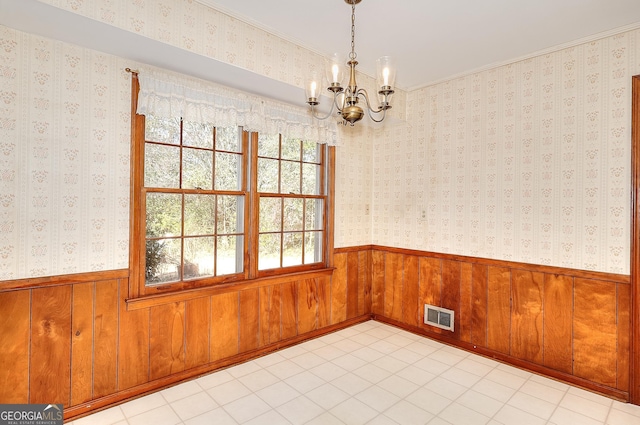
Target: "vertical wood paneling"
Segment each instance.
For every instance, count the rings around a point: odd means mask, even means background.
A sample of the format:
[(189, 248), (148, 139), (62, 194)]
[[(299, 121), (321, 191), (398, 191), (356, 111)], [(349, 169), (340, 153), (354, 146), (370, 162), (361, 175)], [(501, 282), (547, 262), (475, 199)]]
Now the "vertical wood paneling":
[(101, 397), (115, 392), (117, 388), (118, 309), (119, 284), (117, 280), (110, 280), (95, 283), (95, 317), (93, 326), (94, 330), (94, 352), (93, 393), (94, 397)]
[(128, 281), (125, 279), (120, 280), (119, 323), (118, 370), (118, 388), (123, 390), (149, 381), (149, 309), (131, 311), (127, 311), (124, 297), (128, 290)]
[(372, 301), (371, 294), (372, 290), (371, 285), (371, 251), (369, 250), (358, 252), (359, 258), (359, 286), (358, 315), (371, 314)]
[(395, 253), (387, 253), (385, 263), (385, 275), (384, 314), (385, 316), (398, 321), (402, 320), (402, 302), (403, 280), (403, 267), (404, 255)]
[(340, 323), (347, 319), (347, 254), (337, 254), (334, 259), (336, 268), (331, 279), (331, 316), (332, 324)]
[(30, 377), (30, 403), (60, 403), (66, 406), (70, 405), (71, 324), (71, 286), (58, 286), (33, 289), (32, 294), (31, 340)]
[(349, 319), (358, 316), (358, 302), (359, 298), (358, 289), (360, 281), (359, 276), (358, 252), (349, 252), (347, 255), (347, 279), (346, 283), (347, 289), (346, 318)]
[[(93, 399), (93, 374), (94, 368), (93, 364), (94, 316), (94, 283), (73, 284), (72, 291), (72, 331), (71, 340), (72, 344), (71, 367), (71, 406)], [(115, 307), (117, 308), (117, 301)]]
[(10, 404), (27, 403), (29, 398), (29, 352), (31, 331), (30, 326), (31, 303), (30, 296), (31, 291), (25, 290), (24, 291), (4, 292), (0, 294), (0, 334), (2, 341), (2, 347), (0, 351), (0, 395), (0, 402)]
[(372, 290), (371, 294), (372, 300), (372, 313), (381, 315), (384, 314), (384, 307), (385, 277), (384, 279), (385, 271), (385, 252), (375, 250), (371, 254), (372, 282)]
[(512, 270), (512, 300), (511, 323), (511, 355), (534, 363), (541, 364), (543, 360), (543, 302), (544, 274), (520, 270)]
[(471, 329), (472, 307), (472, 263), (462, 263), (460, 273), (461, 273), (460, 280), (460, 310), (459, 314), (460, 320), (459, 324), (460, 340), (467, 342), (471, 342)]
[(471, 332), (471, 342), (478, 346), (487, 347), (488, 292), (488, 267), (483, 265), (472, 264), (472, 299)]
[(185, 331), (186, 339), (185, 366), (188, 369), (196, 367), (205, 364), (209, 362), (210, 339), (210, 326), (211, 310), (210, 297), (205, 297), (187, 301), (185, 307)]
[(460, 339), (460, 287), (461, 273), (460, 262), (454, 261), (446, 261), (442, 261), (442, 283), (441, 306), (454, 311), (455, 313), (454, 332), (447, 331), (446, 334), (456, 339)]
[(574, 334), (573, 346), (574, 350), (574, 375), (615, 388), (617, 381), (617, 374), (616, 363), (617, 359), (616, 344), (616, 285), (612, 283), (581, 279), (575, 279), (574, 302), (574, 316), (573, 320)]
[(409, 255), (404, 257), (404, 275), (403, 282), (402, 305), (402, 318), (403, 322), (413, 326), (418, 326), (420, 314), (418, 302), (419, 278), (419, 269), (418, 267), (419, 261), (418, 257)]
[(331, 278), (327, 277), (317, 278), (317, 289), (318, 311), (317, 318), (318, 324), (318, 328), (322, 328), (331, 325)]
[(631, 285), (617, 284), (617, 376), (617, 388), (624, 391), (629, 391), (630, 350), (630, 329), (631, 319), (630, 315), (631, 307)]
[(438, 259), (421, 257), (419, 261), (419, 298), (420, 302), (419, 311), (419, 323), (421, 327), (440, 334), (442, 330), (428, 325), (424, 323), (424, 304), (441, 306), (441, 271), (442, 273), (441, 261)]
[(544, 303), (543, 326), (544, 341), (543, 346), (543, 365), (567, 373), (573, 373), (573, 353), (572, 349), (573, 329), (573, 278), (569, 276), (550, 274), (546, 274), (544, 282)]
[(238, 300), (239, 296), (237, 292), (215, 295), (211, 297), (211, 315), (210, 360), (214, 361), (238, 354), (238, 322), (239, 304)]
[(297, 287), (296, 282), (287, 283), (281, 284), (281, 297), (282, 301), (281, 308), (281, 338), (284, 339), (294, 337), (298, 334), (297, 329)]
[(487, 325), (487, 348), (495, 350), (509, 355), (511, 326), (510, 321), (510, 310), (511, 282), (510, 269), (506, 268), (489, 267), (488, 272)]
[(259, 345), (262, 346), (274, 343), (280, 340), (281, 317), (281, 310), (280, 285), (261, 287), (259, 290), (259, 306), (260, 310), (259, 315), (260, 322)]
[(298, 331), (300, 335), (311, 331), (317, 329), (318, 325), (317, 323), (318, 305), (316, 279), (307, 279), (299, 281), (297, 286), (298, 316)]
[(128, 281), (123, 279), (0, 293), (0, 334), (5, 342), (0, 353), (0, 383), (0, 400), (8, 403), (56, 401), (68, 405), (76, 405), (166, 376), (312, 331), (372, 311), (411, 326), (422, 326), (423, 303), (438, 305), (456, 310), (456, 334), (431, 327), (425, 329), (504, 353), (518, 359), (541, 365), (622, 391), (629, 391), (631, 289), (628, 284), (582, 279), (565, 276), (464, 262), (389, 252), (363, 250), (336, 255), (336, 273), (331, 277), (295, 281), (137, 310), (127, 311), (124, 299), (128, 293)]
[(258, 288), (240, 291), (239, 337), (239, 353), (255, 349), (258, 347), (259, 321), (259, 297)]
[(150, 338), (149, 342), (150, 350), (150, 380), (157, 379), (184, 370), (185, 366), (185, 336), (184, 332), (185, 324), (184, 318), (185, 314), (185, 306), (184, 302), (180, 302), (156, 306), (150, 308)]

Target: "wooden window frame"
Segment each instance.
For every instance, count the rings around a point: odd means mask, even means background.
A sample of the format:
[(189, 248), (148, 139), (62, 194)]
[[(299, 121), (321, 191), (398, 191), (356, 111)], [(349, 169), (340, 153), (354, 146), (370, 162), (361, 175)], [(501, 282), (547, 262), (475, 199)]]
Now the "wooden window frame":
[[(245, 198), (244, 223), (244, 246), (243, 271), (235, 275), (218, 276), (146, 286), (144, 273), (145, 259), (145, 238), (146, 230), (144, 172), (145, 124), (145, 117), (136, 113), (139, 85), (135, 72), (132, 76), (131, 179), (129, 263), (129, 289), (128, 308), (135, 308), (136, 303), (154, 303), (153, 298), (157, 299), (159, 304), (171, 302), (173, 298), (198, 298), (201, 292), (209, 292), (213, 289), (232, 290), (236, 287), (244, 287), (255, 282), (258, 286), (262, 280), (280, 276), (285, 280), (296, 274), (301, 274), (333, 270), (333, 240), (335, 185), (335, 147), (322, 148), (322, 171), (324, 183), (323, 240), (323, 262), (265, 270), (258, 270), (258, 212), (257, 172), (257, 133), (242, 132), (243, 156), (243, 191)], [(297, 197), (305, 198), (304, 194)], [(309, 196), (315, 199), (319, 196)]]
[[(251, 191), (251, 201), (252, 209), (251, 223), (259, 223), (259, 206), (260, 198), (278, 198), (283, 199), (287, 198), (300, 199), (322, 199), (324, 203), (323, 224), (322, 228), (323, 240), (322, 255), (323, 259), (322, 263), (305, 264), (271, 269), (259, 270), (259, 245), (258, 241), (259, 235), (258, 226), (251, 226), (255, 231), (250, 240), (250, 248), (251, 256), (256, 260), (251, 263), (251, 276), (260, 277), (265, 277), (288, 273), (294, 273), (325, 268), (329, 263), (328, 231), (330, 227), (329, 217), (334, 214), (329, 213), (327, 204), (333, 203), (330, 197), (330, 190), (332, 186), (328, 177), (332, 168), (328, 160), (329, 155), (329, 149), (320, 149), (321, 178), (322, 193), (318, 195), (272, 193), (257, 192), (257, 172), (251, 174), (251, 187), (256, 189)], [(259, 157), (257, 153), (259, 133), (251, 133), (251, 170), (257, 170)], [(286, 233), (281, 228), (280, 235)], [(279, 184), (281, 176), (279, 173)], [(281, 157), (278, 161), (282, 161)]]

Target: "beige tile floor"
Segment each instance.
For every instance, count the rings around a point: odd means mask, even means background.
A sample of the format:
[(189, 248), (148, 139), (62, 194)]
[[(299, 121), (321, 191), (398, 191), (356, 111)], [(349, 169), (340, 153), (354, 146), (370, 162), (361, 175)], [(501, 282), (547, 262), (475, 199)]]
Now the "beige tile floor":
[(361, 424), (500, 425), (640, 425), (640, 406), (625, 404), (445, 345), (375, 321), (370, 321), (276, 352), (252, 361), (198, 378), (71, 422), (75, 425), (153, 425), (322, 424)]

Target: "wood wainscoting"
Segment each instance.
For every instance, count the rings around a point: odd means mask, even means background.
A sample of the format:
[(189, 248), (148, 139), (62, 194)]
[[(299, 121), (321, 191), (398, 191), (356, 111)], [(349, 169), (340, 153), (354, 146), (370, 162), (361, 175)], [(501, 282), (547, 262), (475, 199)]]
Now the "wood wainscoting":
[[(630, 323), (630, 280), (628, 276), (465, 257), (376, 246), (372, 246), (369, 266), (372, 272), (371, 293), (373, 318), (505, 362), (623, 400), (629, 401)], [(424, 303), (455, 310), (454, 333), (424, 324)]]
[[(631, 278), (627, 276), (457, 256), (368, 245), (335, 249), (334, 271), (288, 276), (206, 292), (202, 296), (163, 302), (128, 304), (128, 270), (124, 270), (0, 283), (0, 333), (2, 340), (0, 359), (0, 403), (63, 403), (67, 420), (209, 372), (254, 358), (275, 350), (373, 318), (452, 345), (623, 400), (629, 400), (630, 326)], [(455, 333), (423, 324), (424, 303), (455, 310)]]
[[(0, 403), (62, 403), (65, 407), (65, 419), (71, 419), (211, 371), (250, 359), (287, 346), (370, 319), (370, 303), (364, 296), (369, 273), (365, 268), (362, 276), (346, 270), (349, 254), (335, 256), (338, 270), (269, 279), (254, 287), (230, 288), (215, 294), (141, 308), (127, 309), (128, 270), (81, 274), (63, 277), (44, 278), (0, 283), (0, 333), (2, 340), (0, 356)], [(360, 259), (370, 256), (369, 252), (355, 255)]]

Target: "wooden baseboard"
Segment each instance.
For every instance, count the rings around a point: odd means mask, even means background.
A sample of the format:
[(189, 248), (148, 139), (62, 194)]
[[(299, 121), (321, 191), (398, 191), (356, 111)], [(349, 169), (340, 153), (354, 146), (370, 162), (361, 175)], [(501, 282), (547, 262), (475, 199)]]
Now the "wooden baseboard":
[(454, 339), (441, 334), (430, 332), (424, 329), (406, 324), (377, 314), (373, 314), (371, 319), (394, 326), (412, 333), (430, 338), (454, 347), (498, 361), (522, 369), (556, 380), (583, 388), (623, 402), (629, 402), (629, 393), (624, 391), (609, 387), (568, 374), (526, 361), (485, 348), (476, 346), (472, 344)]
[(78, 405), (66, 408), (64, 412), (65, 421), (75, 420), (79, 418), (149, 394), (183, 382), (188, 381), (213, 372), (249, 361), (288, 347), (326, 335), (351, 326), (370, 320), (372, 315), (366, 314), (334, 325), (329, 326), (253, 350), (236, 355), (195, 368), (191, 369), (124, 390)]

